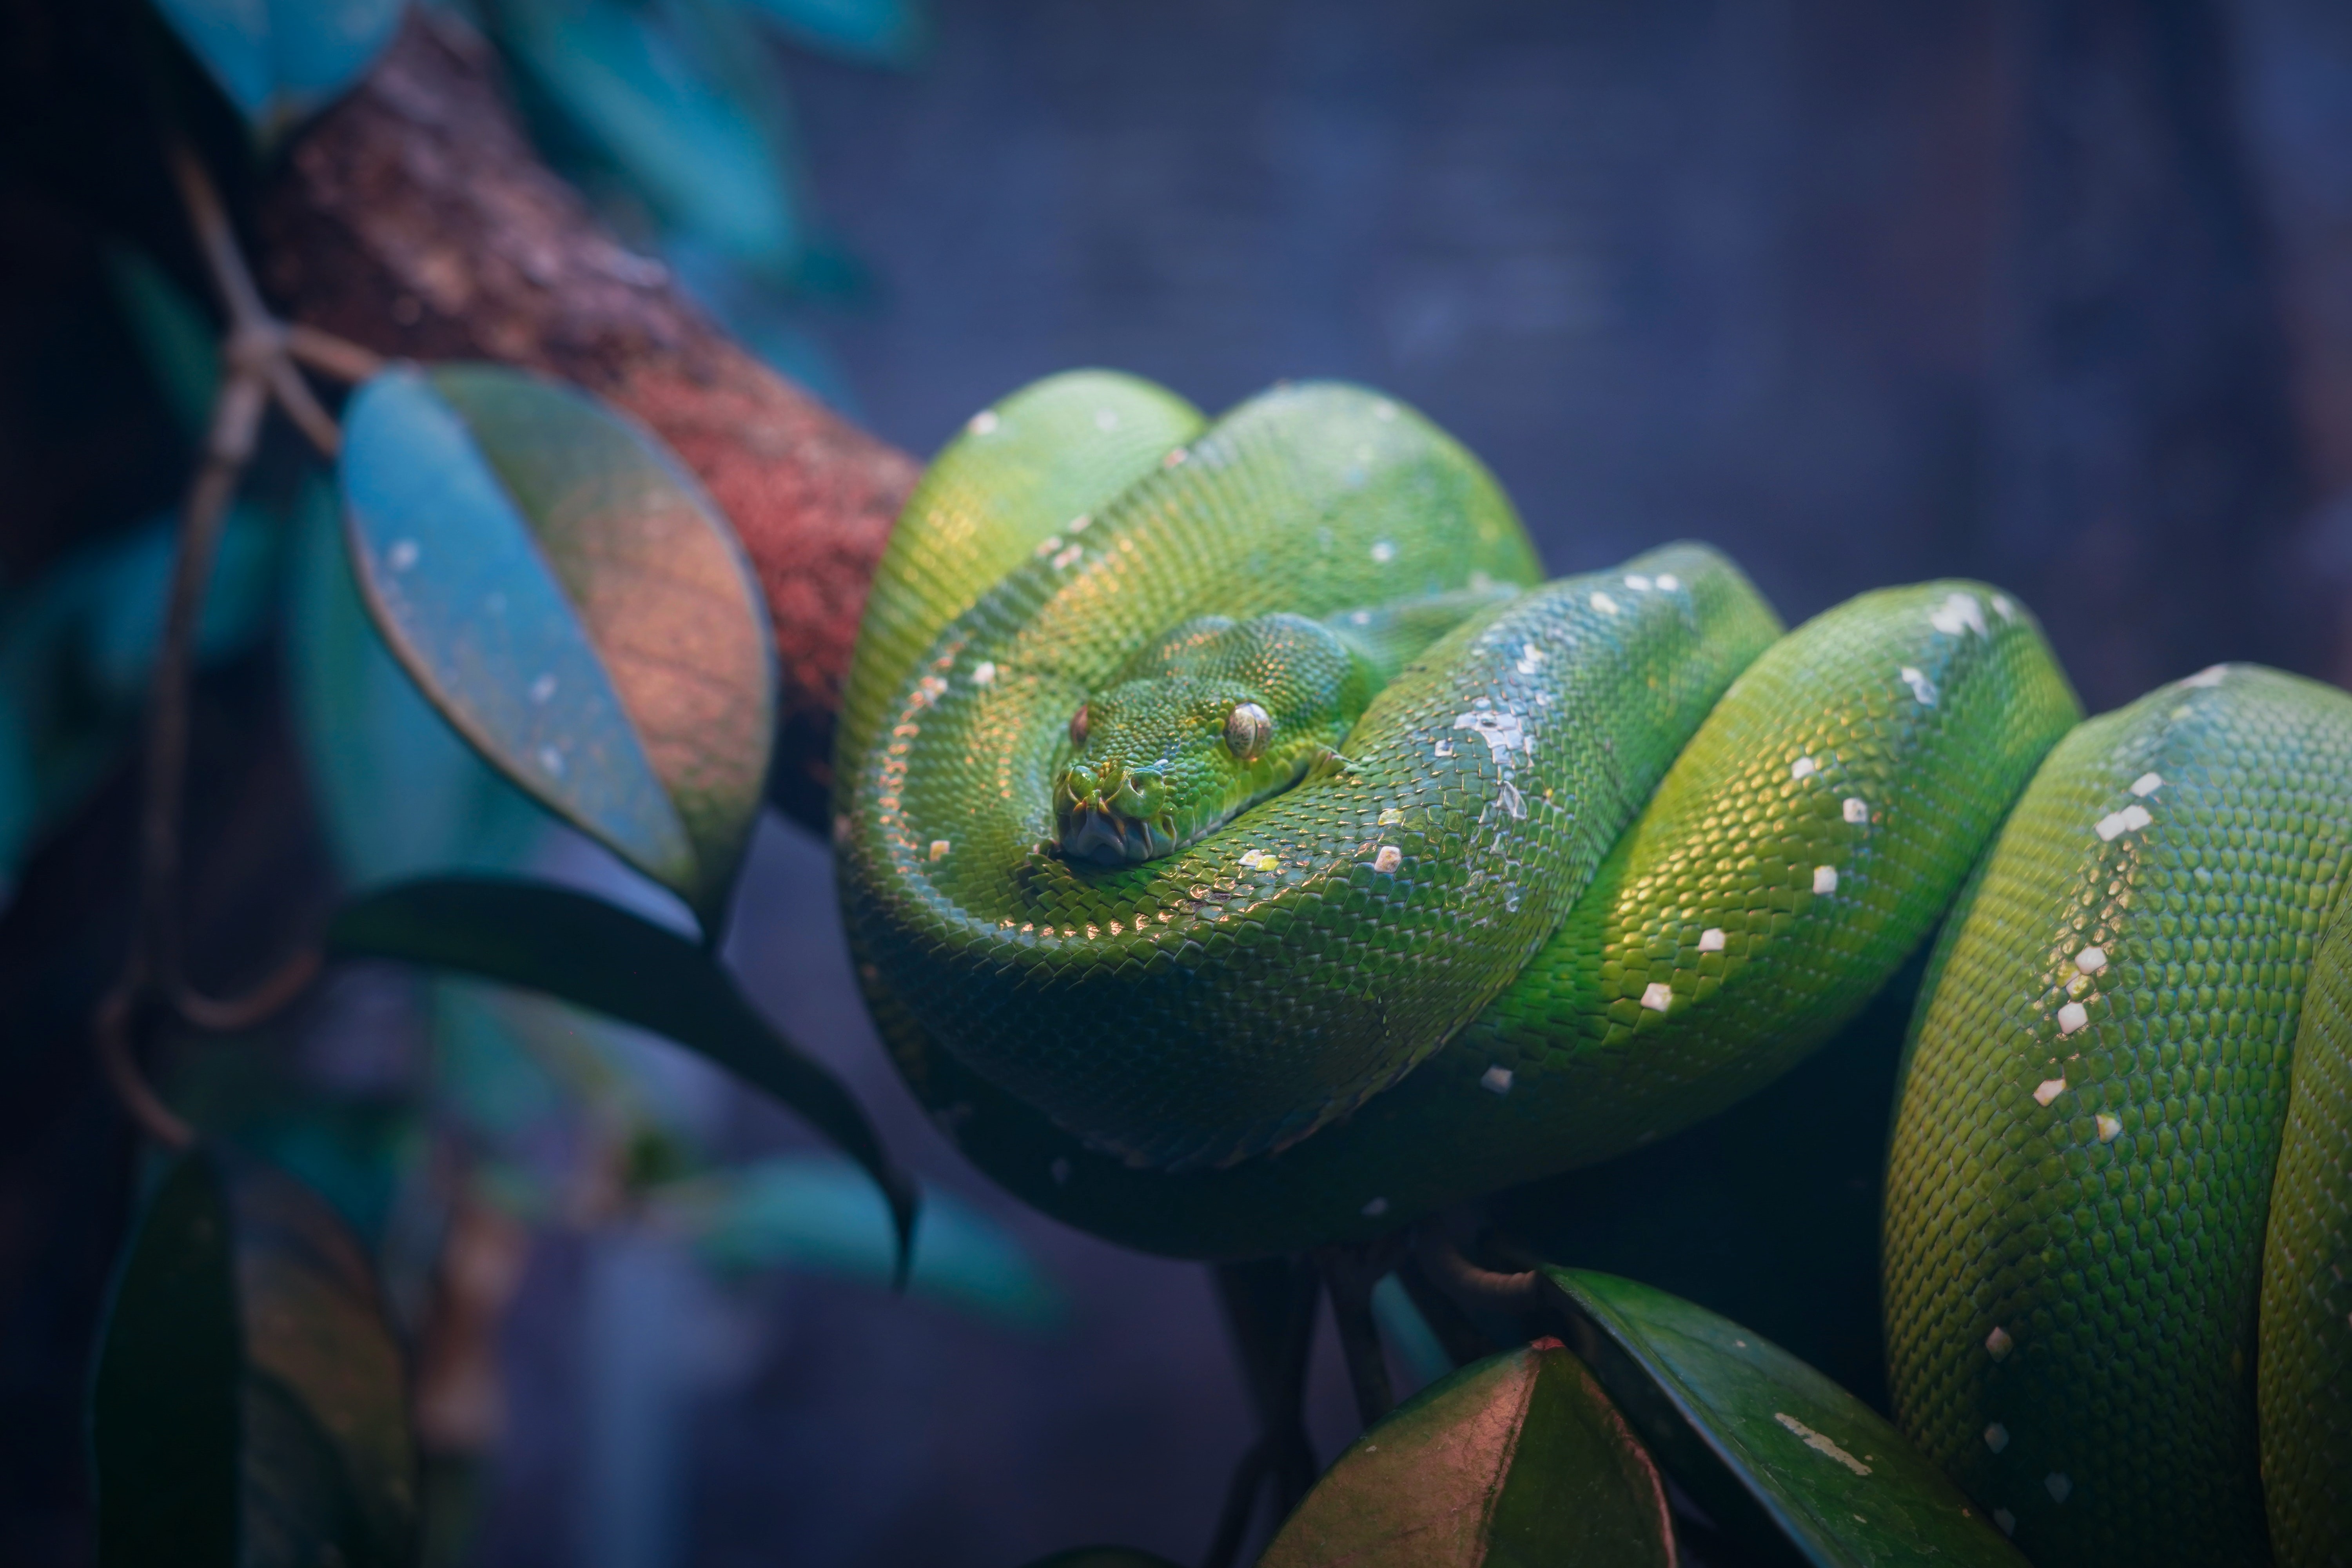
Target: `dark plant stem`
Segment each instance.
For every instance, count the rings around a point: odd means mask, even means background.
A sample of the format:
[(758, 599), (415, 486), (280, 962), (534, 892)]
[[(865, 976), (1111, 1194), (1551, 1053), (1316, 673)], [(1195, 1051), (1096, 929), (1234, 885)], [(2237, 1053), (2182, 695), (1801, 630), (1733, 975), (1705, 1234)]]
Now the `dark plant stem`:
[(165, 153), (199, 250), (226, 313), (222, 374), (199, 461), (185, 495), (162, 632), (148, 692), (144, 738), (138, 897), (131, 945), (120, 974), (97, 1008), (91, 1026), (105, 1073), (128, 1115), (154, 1141), (169, 1148), (186, 1148), (194, 1134), (158, 1098), (139, 1067), (140, 1039), (166, 1009), (207, 1030), (243, 1027), (268, 1016), (305, 988), (320, 965), (316, 951), (299, 952), (268, 980), (243, 997), (219, 1001), (196, 992), (184, 979), (179, 910), (184, 849), (184, 806), (196, 634), (229, 508), (257, 448), (267, 411), (274, 402), (322, 455), (331, 459), (341, 439), (336, 423), (296, 369), (295, 355), (330, 374), (356, 378), (381, 363), (369, 352), (310, 329), (289, 330), (269, 314), (251, 277), (218, 191), (191, 148), (175, 142)]
[(1312, 1486), (1318, 1468), (1303, 1421), (1303, 1402), (1321, 1280), (1317, 1268), (1304, 1257), (1291, 1256), (1216, 1267), (1213, 1274), (1258, 1421), (1259, 1436), (1237, 1462), (1203, 1568), (1231, 1568), (1247, 1540), (1261, 1496), (1270, 1492), (1276, 1521), (1286, 1516)]
[(1393, 1268), (1402, 1254), (1402, 1237), (1394, 1234), (1369, 1243), (1333, 1245), (1316, 1249), (1315, 1258), (1331, 1297), (1334, 1320), (1360, 1418), (1367, 1429), (1390, 1412), (1395, 1402), (1385, 1353), (1371, 1310), (1371, 1293), (1378, 1281)]

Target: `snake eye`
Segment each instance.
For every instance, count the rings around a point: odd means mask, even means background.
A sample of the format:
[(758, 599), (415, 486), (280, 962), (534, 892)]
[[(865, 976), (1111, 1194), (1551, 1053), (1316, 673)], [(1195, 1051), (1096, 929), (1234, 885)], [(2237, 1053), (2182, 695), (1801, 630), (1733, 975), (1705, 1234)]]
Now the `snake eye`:
[(1271, 735), (1272, 721), (1265, 709), (1256, 703), (1244, 701), (1236, 705), (1226, 717), (1223, 732), (1225, 743), (1235, 757), (1243, 761), (1255, 760), (1264, 750)]
[(1088, 705), (1082, 702), (1069, 721), (1068, 731), (1071, 742), (1075, 746), (1082, 746), (1086, 743), (1090, 728)]

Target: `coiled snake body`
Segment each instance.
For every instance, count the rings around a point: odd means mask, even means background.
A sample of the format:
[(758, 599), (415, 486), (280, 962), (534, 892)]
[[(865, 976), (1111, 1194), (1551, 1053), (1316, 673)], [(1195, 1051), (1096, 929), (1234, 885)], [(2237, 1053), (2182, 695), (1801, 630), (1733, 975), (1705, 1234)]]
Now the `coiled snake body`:
[(2352, 911), (2336, 918), (2352, 832), (2352, 698), (2275, 671), (2219, 666), (2088, 723), (2026, 608), (1983, 584), (1949, 581), (1864, 595), (1789, 633), (1734, 565), (1704, 545), (1668, 545), (1607, 573), (1545, 582), (1510, 506), (1476, 460), (1407, 408), (1347, 385), (1277, 387), (1208, 426), (1181, 400), (1133, 378), (1083, 372), (1036, 384), (978, 416), (927, 472), (877, 573), (842, 715), (836, 833), (845, 912), (867, 999), (904, 1075), (971, 1158), (1036, 1206), (1116, 1240), (1175, 1255), (1235, 1258), (1371, 1235), (1465, 1197), (1622, 1152), (1720, 1110), (1785, 1071), (1855, 1013), (1941, 921), (1895, 1106), (1885, 1231), (1887, 1331), (1899, 1421), (2042, 1561), (2200, 1562), (2339, 1560), (2352, 1497)]

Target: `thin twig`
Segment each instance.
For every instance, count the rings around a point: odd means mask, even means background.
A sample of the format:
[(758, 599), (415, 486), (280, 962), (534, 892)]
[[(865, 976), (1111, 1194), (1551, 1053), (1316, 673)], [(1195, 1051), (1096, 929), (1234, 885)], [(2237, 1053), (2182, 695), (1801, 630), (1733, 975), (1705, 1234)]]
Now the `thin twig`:
[(286, 348), (292, 358), (309, 368), (335, 380), (354, 384), (368, 380), (380, 372), (385, 363), (383, 357), (361, 345), (299, 322), (286, 325)]
[(93, 1024), (100, 1060), (109, 1081), (126, 1113), (152, 1141), (173, 1152), (188, 1148), (194, 1142), (194, 1131), (156, 1096), (135, 1063), (130, 1039), (131, 1015), (135, 1005), (128, 994), (118, 989), (101, 1003)]
[(1484, 1268), (1465, 1258), (1439, 1222), (1432, 1221), (1419, 1227), (1414, 1243), (1415, 1260), (1432, 1282), (1470, 1311), (1517, 1316), (1533, 1310), (1537, 1303), (1537, 1276), (1533, 1270), (1507, 1274)]
[(238, 997), (214, 998), (184, 983), (178, 989), (174, 1004), (181, 1016), (200, 1028), (213, 1032), (230, 1032), (250, 1027), (275, 1015), (310, 986), (323, 966), (323, 954), (317, 947), (306, 947), (294, 953), (274, 973)]
[(332, 416), (324, 408), (290, 359), (281, 353), (272, 357), (267, 369), (274, 401), (323, 458), (332, 462), (340, 449), (340, 427)]

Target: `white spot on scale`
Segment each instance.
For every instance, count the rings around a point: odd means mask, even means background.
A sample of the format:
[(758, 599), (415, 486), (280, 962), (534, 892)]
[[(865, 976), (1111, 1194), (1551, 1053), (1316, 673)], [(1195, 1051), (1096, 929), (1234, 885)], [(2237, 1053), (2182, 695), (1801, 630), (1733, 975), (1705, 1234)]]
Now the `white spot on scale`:
[(1072, 1163), (1066, 1157), (1056, 1157), (1049, 1166), (1049, 1173), (1056, 1185), (1066, 1185), (1072, 1176)]
[(2078, 971), (2084, 974), (2095, 974), (2101, 972), (2107, 966), (2108, 959), (2103, 949), (2095, 945), (2084, 947), (2076, 955), (2074, 962)]
[(1983, 1439), (1990, 1450), (1996, 1455), (2002, 1452), (2009, 1444), (2010, 1435), (2002, 1424), (1996, 1422), (1988, 1425), (1983, 1433)]
[(951, 846), (950, 840), (942, 838), (930, 841), (929, 847), (929, 857), (931, 861), (936, 862), (945, 858), (950, 851)]
[(971, 417), (968, 424), (968, 429), (974, 435), (984, 436), (993, 432), (999, 426), (999, 416), (992, 410), (984, 410)]
[(2033, 1097), (2040, 1105), (2046, 1107), (2065, 1091), (2068, 1086), (2065, 1079), (2062, 1077), (2045, 1080), (2039, 1084), (2033, 1092)]
[(562, 777), (565, 771), (565, 763), (562, 753), (554, 746), (544, 746), (537, 753), (541, 765), (551, 775)]
[(2014, 1341), (2005, 1328), (1997, 1325), (1989, 1333), (1984, 1342), (1986, 1348), (1992, 1360), (1998, 1363), (2005, 1360), (2014, 1347)]
[(1839, 873), (1836, 868), (1829, 866), (1819, 866), (1813, 870), (1812, 891), (1818, 895), (1834, 894), (1839, 885)]
[(2147, 827), (2152, 824), (2152, 816), (2142, 806), (2136, 804), (2105, 816), (2094, 825), (2094, 831), (2103, 842), (2110, 842), (2126, 832)]
[(1383, 399), (1374, 403), (1372, 410), (1375, 418), (1384, 422), (1393, 421), (1396, 416), (1397, 411), (1395, 405), (1388, 400)]
[(1359, 610), (1352, 613), (1349, 617), (1350, 624), (1359, 626), (1370, 624), (1371, 617), (1370, 612), (1367, 610)]
[(1922, 706), (1935, 707), (1937, 699), (1935, 685), (1923, 672), (1913, 667), (1904, 666), (1899, 670), (1899, 679), (1908, 685), (1916, 700)]
[(2044, 1478), (2044, 1486), (2054, 1502), (2062, 1504), (2066, 1500), (2074, 1487), (2069, 1478), (2062, 1472), (2053, 1472)]
[(1385, 874), (1394, 872), (1401, 863), (1402, 852), (1398, 847), (1391, 845), (1380, 846), (1372, 863), (1375, 872)]
[(1501, 786), (1498, 800), (1504, 810), (1515, 818), (1524, 819), (1527, 815), (1524, 798), (1515, 785), (1506, 781)]
[(550, 700), (556, 691), (558, 684), (556, 677), (551, 673), (542, 673), (532, 683), (529, 689), (530, 698), (533, 702), (542, 704)]
[(1601, 613), (1612, 616), (1618, 613), (1619, 607), (1616, 600), (1604, 592), (1595, 592), (1591, 596), (1590, 602), (1592, 608)]
[(1513, 1070), (1497, 1065), (1489, 1067), (1482, 1075), (1479, 1080), (1481, 1087), (1496, 1095), (1507, 1095), (1512, 1090), (1515, 1076)]
[(1116, 428), (1119, 423), (1119, 417), (1116, 410), (1106, 408), (1097, 411), (1093, 416), (1093, 423), (1098, 430), (1108, 432)]
[(986, 686), (992, 684), (997, 673), (997, 666), (992, 661), (982, 661), (972, 668), (970, 678), (973, 684)]
[(1665, 983), (1653, 982), (1646, 985), (1640, 1000), (1641, 1007), (1664, 1014), (1669, 1010), (1673, 997), (1671, 986)]
[(1980, 605), (1973, 595), (1957, 592), (1948, 595), (1941, 606), (1929, 615), (1931, 626), (1939, 632), (1955, 636), (1970, 629), (1979, 636), (1988, 635)]
[(1367, 1218), (1375, 1218), (1386, 1213), (1389, 1207), (1388, 1200), (1383, 1196), (1375, 1196), (1361, 1206), (1360, 1214)]
[(1660, 574), (1656, 579), (1656, 584), (1659, 589), (1669, 592), (1676, 591), (1681, 585), (1678, 578), (1673, 574)]
[(2013, 1535), (2016, 1522), (2015, 1516), (2006, 1508), (1997, 1508), (1992, 1510), (1992, 1518), (1997, 1526), (2007, 1535)]
[(1636, 591), (1643, 592), (1650, 591), (1654, 585), (1653, 579), (1643, 574), (1631, 574), (1623, 579), (1626, 586)]
[(2151, 771), (2142, 775), (2129, 786), (2130, 793), (2138, 797), (2144, 798), (2160, 789), (2165, 782), (2159, 774)]
[(1403, 817), (1402, 809), (1395, 807), (1382, 809), (1377, 817), (1378, 826), (1392, 826), (1401, 823)]
[(1696, 949), (1702, 952), (1719, 952), (1726, 949), (1726, 932), (1720, 928), (1706, 928), (1700, 935)]
[(1815, 759), (1809, 755), (1801, 755), (1790, 764), (1790, 777), (1794, 780), (1801, 780), (1818, 772), (1818, 764)]
[(1523, 644), (1520, 657), (1517, 663), (1517, 671), (1524, 675), (1534, 675), (1543, 661), (1543, 653), (1533, 642)]
[(1083, 546), (1073, 542), (1053, 559), (1053, 565), (1058, 570), (1066, 569), (1078, 562), (1083, 556)]
[(2181, 680), (2180, 685), (2193, 688), (2209, 689), (2218, 687), (2222, 681), (2227, 672), (2227, 665), (2216, 664)]
[(2098, 1139), (2102, 1144), (2110, 1142), (2119, 1135), (2122, 1129), (2119, 1119), (2109, 1113), (2099, 1113), (2095, 1117)]
[(1507, 754), (1515, 749), (1531, 752), (1531, 745), (1519, 715), (1508, 712), (1475, 711), (1457, 714), (1452, 727), (1456, 730), (1472, 730), (1489, 744), (1491, 757), (1497, 762), (1507, 760)]
[(1396, 547), (1391, 542), (1384, 540), (1376, 542), (1370, 547), (1370, 557), (1375, 564), (1385, 564), (1393, 560), (1396, 554)]
[(1788, 1414), (1775, 1411), (1773, 1419), (1801, 1439), (1806, 1447), (1832, 1458), (1860, 1477), (1870, 1475), (1871, 1468), (1832, 1439)]
[(1859, 797), (1845, 797), (1842, 806), (1843, 819), (1847, 824), (1858, 825), (1867, 822), (1869, 814), (1866, 803)]
[(1991, 598), (1990, 602), (1993, 608), (2004, 620), (2015, 620), (2015, 607), (2012, 603), (2005, 595), (1996, 594)]
[(419, 546), (414, 539), (403, 539), (394, 542), (387, 551), (385, 557), (386, 563), (394, 572), (405, 572), (415, 565), (420, 555)]
[(1439, 758), (1447, 758), (1454, 755), (1453, 744), (1449, 740), (1438, 740), (1433, 746), (1433, 754)]

